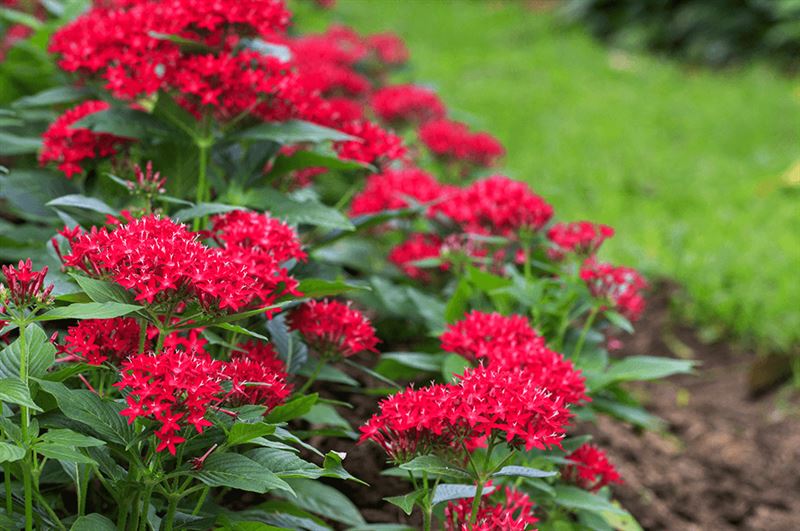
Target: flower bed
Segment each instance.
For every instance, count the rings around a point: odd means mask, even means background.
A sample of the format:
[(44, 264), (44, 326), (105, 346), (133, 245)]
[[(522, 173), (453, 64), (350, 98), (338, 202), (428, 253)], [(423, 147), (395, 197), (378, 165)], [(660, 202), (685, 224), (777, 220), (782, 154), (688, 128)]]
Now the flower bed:
[[(352, 484), (404, 481), (406, 493), (386, 497), (382, 505), (399, 507), (397, 524), (446, 529), (527, 529), (572, 525), (598, 529), (637, 524), (612, 498), (612, 485), (623, 480), (601, 450), (574, 429), (575, 421), (606, 415), (646, 428), (658, 425), (622, 384), (691, 371), (691, 362), (641, 356), (616, 359), (610, 354), (644, 309), (645, 281), (635, 270), (602, 262), (596, 255), (612, 228), (589, 222), (557, 222), (553, 207), (526, 185), (495, 173), (505, 150), (491, 135), (450, 119), (445, 105), (429, 88), (391, 84), (393, 72), (409, 60), (403, 41), (391, 34), (363, 36), (337, 25), (320, 34), (299, 35), (291, 31), (291, 14), (282, 1), (107, 0), (55, 31), (48, 49), (70, 82), (17, 102), (19, 118), (31, 129), (53, 109), (62, 113), (46, 126), (36, 169), (21, 151), (3, 185), (17, 188), (4, 214), (29, 241), (19, 247), (32, 259), (5, 268), (0, 397), (6, 405), (0, 454), (6, 487), (4, 524), (11, 528), (132, 529), (371, 529), (362, 499), (341, 494)], [(348, 472), (348, 448), (382, 448), (386, 467), (359, 478)]]

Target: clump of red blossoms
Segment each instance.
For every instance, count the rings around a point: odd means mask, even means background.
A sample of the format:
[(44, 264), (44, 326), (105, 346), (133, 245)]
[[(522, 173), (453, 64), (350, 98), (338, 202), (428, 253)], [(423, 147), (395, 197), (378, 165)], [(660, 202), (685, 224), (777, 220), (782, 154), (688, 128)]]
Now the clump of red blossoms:
[(483, 167), (492, 167), (504, 156), (505, 151), (501, 143), (488, 133), (471, 133), (465, 124), (444, 119), (427, 121), (419, 131), (419, 137), (422, 142), (434, 156), (448, 163), (461, 163)]
[(602, 450), (591, 444), (584, 444), (572, 453), (568, 455), (567, 459), (575, 463), (563, 466), (561, 470), (561, 475), (564, 480), (572, 483), (586, 490), (597, 491), (603, 487), (612, 483), (622, 484), (623, 480)]
[(97, 100), (91, 100), (80, 104), (68, 110), (56, 119), (43, 134), (43, 146), (39, 158), (39, 164), (44, 165), (50, 162), (58, 163), (58, 168), (69, 178), (83, 170), (79, 163), (86, 159), (95, 159), (114, 155), (122, 145), (132, 141), (109, 133), (96, 133), (86, 128), (70, 126), (87, 116), (111, 108), (108, 103)]
[(443, 186), (430, 174), (418, 168), (405, 168), (397, 170), (388, 170), (380, 174), (371, 175), (367, 180), (363, 190), (354, 197), (350, 210), (352, 216), (378, 213), (382, 211), (400, 209), (410, 207), (409, 198), (420, 203), (427, 203), (441, 199), (449, 189)]
[(374, 111), (380, 119), (398, 127), (408, 124), (422, 124), (430, 120), (443, 118), (446, 113), (445, 106), (435, 92), (429, 89), (413, 85), (397, 85), (383, 88), (378, 90), (372, 94), (370, 103)]
[[(186, 227), (166, 218), (151, 215), (138, 219), (132, 219), (112, 230), (94, 227), (88, 232), (64, 230), (60, 233), (70, 242), (71, 252), (61, 257), (65, 266), (79, 269), (89, 276), (111, 280), (134, 292), (136, 300), (152, 305), (166, 305), (173, 309), (195, 301), (207, 311), (239, 310), (250, 306), (271, 304), (285, 291), (279, 286), (289, 278), (281, 268), (252, 271), (258, 264), (276, 265), (273, 256), (268, 253), (248, 257), (248, 261), (234, 260), (235, 256), (244, 254), (205, 246)], [(259, 262), (255, 258), (265, 258)]]
[(462, 320), (449, 326), (441, 337), (443, 350), (457, 353), (471, 360), (480, 362), (489, 367), (507, 370), (522, 370), (543, 388), (563, 398), (566, 403), (578, 403), (590, 400), (586, 394), (585, 379), (569, 360), (547, 347), (545, 339), (532, 328), (525, 317), (518, 315), (506, 316), (496, 313), (485, 313), (473, 311)]
[(389, 32), (367, 35), (365, 42), (370, 54), (374, 60), (386, 67), (398, 67), (403, 65), (409, 61), (410, 54), (403, 40), (396, 34)]
[[(388, 260), (399, 268), (405, 274), (410, 278), (426, 282), (431, 281), (431, 272), (414, 264), (414, 262), (422, 260), (440, 258), (442, 241), (437, 235), (416, 233), (409, 236), (408, 240), (392, 248), (388, 255)], [(444, 263), (440, 265), (440, 269), (447, 269), (448, 265)]]
[(583, 256), (594, 255), (604, 241), (614, 235), (614, 229), (606, 225), (583, 221), (568, 223), (556, 223), (548, 230), (547, 235), (553, 246), (547, 251), (552, 260), (561, 260), (568, 254), (573, 253)]
[(645, 299), (642, 293), (648, 285), (644, 279), (635, 269), (598, 262), (593, 258), (589, 258), (584, 263), (580, 271), (580, 275), (588, 287), (593, 297), (603, 301), (631, 321), (639, 319), (645, 307)]
[(221, 373), (222, 377), (232, 382), (232, 390), (225, 396), (225, 401), (235, 406), (250, 404), (264, 406), (268, 411), (285, 402), (292, 392), (292, 386), (286, 382), (287, 375), (283, 370), (279, 370), (244, 356), (236, 356), (229, 362), (223, 365)]
[(139, 418), (150, 419), (160, 423), (154, 434), (160, 441), (156, 450), (160, 452), (166, 449), (174, 456), (177, 444), (184, 442), (185, 438), (179, 435), (180, 430), (192, 425), (200, 434), (211, 422), (204, 418), (209, 406), (216, 401), (222, 389), (220, 385), (222, 362), (216, 361), (205, 355), (195, 354), (173, 349), (166, 349), (158, 353), (146, 353), (133, 356), (123, 363), (121, 369), (122, 379), (115, 386), (129, 391), (126, 397), (127, 408), (119, 413), (128, 418), (129, 425)]
[(528, 450), (535, 448), (543, 449), (560, 443), (571, 416), (562, 398), (538, 386), (537, 382), (523, 371), (510, 371), (479, 366), (458, 376), (455, 384), (434, 385), (419, 389), (410, 388), (387, 398), (380, 403), (380, 413), (373, 416), (361, 429), (361, 442), (371, 439), (378, 443), (395, 462), (404, 462), (416, 456), (431, 453), (444, 454), (456, 459), (466, 457), (460, 450), (464, 444), (469, 449), (481, 446), (491, 439), (502, 440), (513, 447), (523, 446)]
[(110, 319), (93, 319), (81, 320), (74, 326), (68, 328), (62, 344), (58, 348), (63, 355), (62, 361), (75, 360), (83, 361), (90, 365), (98, 366), (108, 360), (116, 364), (122, 361), (130, 355), (139, 351), (140, 335), (140, 325), (135, 319), (118, 317)]
[(288, 323), (290, 329), (298, 331), (309, 345), (323, 358), (347, 357), (366, 351), (378, 353), (376, 346), (379, 341), (375, 334), (375, 330), (367, 318), (360, 312), (352, 308), (349, 303), (343, 303), (336, 301), (320, 301), (312, 300), (293, 310), (289, 316)]
[(330, 124), (324, 123), (320, 125), (329, 125), (349, 135), (356, 137), (356, 140), (336, 141), (333, 146), (340, 158), (376, 165), (380, 167), (393, 160), (401, 159), (406, 153), (406, 149), (400, 137), (367, 120), (348, 121), (342, 124)]
[(448, 503), (445, 509), (445, 531), (530, 531), (538, 520), (533, 513), (534, 504), (526, 494), (506, 487), (504, 500), (499, 503), (493, 503), (491, 499), (494, 495), (483, 498), (480, 502), (474, 523), (469, 522), (472, 510), (473, 498), (464, 498), (457, 501)]
[(436, 209), (462, 226), (465, 231), (480, 234), (488, 234), (514, 238), (522, 231), (533, 232), (539, 230), (549, 221), (553, 214), (553, 207), (542, 198), (534, 193), (527, 184), (504, 176), (497, 175), (476, 181), (454, 196), (453, 200), (441, 204)]
[(51, 295), (54, 285), (45, 286), (44, 283), (48, 269), (45, 265), (40, 271), (33, 271), (32, 262), (29, 258), (25, 261), (20, 261), (16, 267), (12, 265), (3, 265), (1, 269), (5, 279), (5, 284), (0, 286), (0, 298), (3, 313), (7, 312), (9, 304), (20, 310), (29, 306), (47, 304), (52, 303)]

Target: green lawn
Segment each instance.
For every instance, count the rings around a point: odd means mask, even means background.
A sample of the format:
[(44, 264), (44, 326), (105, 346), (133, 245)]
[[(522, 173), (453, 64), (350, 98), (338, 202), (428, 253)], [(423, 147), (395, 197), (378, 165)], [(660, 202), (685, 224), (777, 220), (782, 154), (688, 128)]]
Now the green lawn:
[(305, 27), (319, 29), (328, 18), (345, 22), (364, 32), (394, 30), (406, 39), (412, 53), (412, 69), (398, 77), (432, 85), (440, 92), (457, 117), (497, 135), (508, 149), (504, 173), (527, 181), (554, 205), (561, 219), (591, 219), (616, 226), (619, 235), (605, 249), (605, 258), (642, 268), (652, 276), (670, 276), (685, 285), (693, 303), (685, 309), (705, 324), (721, 323), (741, 337), (771, 349), (785, 349), (800, 342), (800, 190), (781, 187), (780, 175), (800, 158), (800, 85), (761, 65), (731, 72), (694, 70), (648, 56), (609, 51), (578, 28), (564, 27), (553, 13), (534, 13), (515, 3), (426, 0), (340, 0), (333, 14), (309, 19)]

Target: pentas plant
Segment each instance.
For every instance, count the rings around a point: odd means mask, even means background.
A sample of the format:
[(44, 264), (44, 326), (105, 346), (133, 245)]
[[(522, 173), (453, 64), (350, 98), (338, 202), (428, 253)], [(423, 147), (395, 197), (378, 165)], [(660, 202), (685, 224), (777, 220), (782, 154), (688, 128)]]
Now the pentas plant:
[[(505, 150), (494, 136), (457, 121), (436, 91), (396, 73), (410, 60), (406, 45), (394, 34), (362, 35), (342, 25), (306, 34), (289, 7), (316, 18), (301, 1), (102, 0), (80, 14), (47, 15), (52, 2), (33, 11), (44, 23), (25, 46), (50, 53), (48, 68), (68, 84), (23, 97), (2, 113), (13, 141), (8, 175), (0, 175), (1, 214), (13, 226), (0, 253), (9, 265), (3, 268), (0, 368), (0, 463), (4, 477), (2, 527), (36, 529), (237, 529), (264, 526), (294, 529), (370, 528), (364, 515), (403, 526), (466, 530), (605, 528), (636, 523), (612, 498), (612, 486), (622, 481), (608, 457), (581, 434), (580, 424), (604, 414), (643, 428), (659, 428), (659, 421), (640, 407), (625, 383), (691, 371), (691, 362), (641, 356), (619, 359), (609, 353), (642, 315), (647, 282), (632, 268), (605, 263), (599, 256), (614, 230), (601, 223), (560, 221), (553, 207), (529, 185), (498, 174)], [(380, 516), (364, 510), (358, 485), (366, 482), (386, 500)], [(409, 480), (406, 491), (383, 479), (384, 473)], [(330, 448), (358, 451), (357, 461)]]

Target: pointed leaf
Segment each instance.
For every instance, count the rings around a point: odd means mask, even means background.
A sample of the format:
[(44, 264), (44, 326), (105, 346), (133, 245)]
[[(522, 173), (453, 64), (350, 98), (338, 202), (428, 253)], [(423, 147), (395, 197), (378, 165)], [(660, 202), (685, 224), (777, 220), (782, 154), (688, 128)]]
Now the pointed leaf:
[(238, 422), (230, 428), (227, 440), (229, 446), (234, 446), (246, 443), (253, 439), (274, 433), (275, 427), (271, 425), (261, 422), (251, 424), (249, 423)]
[(4, 378), (0, 380), (0, 402), (21, 405), (39, 411), (43, 411), (35, 403), (32, 399), (28, 387), (24, 382), (17, 378)]
[(93, 460), (72, 447), (61, 444), (51, 443), (41, 443), (34, 447), (37, 453), (49, 458), (61, 461), (66, 461), (75, 463), (98, 464)]
[(505, 466), (500, 470), (491, 475), (496, 476), (506, 476), (523, 477), (534, 478), (551, 477), (557, 475), (557, 472), (553, 471), (546, 471), (524, 466)]
[(468, 479), (471, 477), (470, 473), (462, 468), (452, 465), (437, 457), (432, 455), (424, 455), (415, 458), (409, 462), (399, 465), (399, 468), (412, 472), (418, 472), (420, 477), (422, 472), (430, 473), (460, 479)]
[(134, 295), (121, 286), (113, 282), (91, 278), (75, 274), (69, 274), (77, 282), (80, 287), (89, 297), (93, 301), (99, 303), (115, 302), (126, 304), (134, 304)]
[(202, 469), (190, 473), (195, 477), (207, 485), (214, 487), (227, 487), (259, 493), (264, 493), (274, 490), (280, 490), (291, 493), (292, 489), (288, 484), (260, 464), (240, 454), (228, 453), (214, 453), (209, 456), (204, 463)]
[(288, 421), (302, 416), (309, 412), (313, 406), (318, 402), (318, 394), (315, 393), (310, 395), (305, 395), (294, 399), (282, 405), (276, 407), (269, 413), (265, 419), (269, 423), (279, 423)]
[(287, 481), (296, 494), (288, 495), (282, 492), (275, 494), (286, 499), (300, 508), (338, 522), (350, 525), (362, 525), (366, 523), (359, 511), (351, 500), (334, 488), (316, 481), (305, 479), (288, 479)]
[(425, 491), (423, 489), (419, 489), (405, 495), (382, 498), (386, 501), (400, 508), (407, 515), (411, 515), (418, 499), (423, 496)]
[[(467, 498), (474, 498), (478, 487), (473, 485), (455, 484), (439, 484), (434, 491), (431, 504), (436, 505), (443, 502)], [(495, 486), (486, 486), (482, 492), (482, 496), (488, 495), (495, 490)]]
[(94, 211), (103, 214), (117, 216), (119, 212), (102, 201), (98, 199), (78, 194), (72, 194), (59, 197), (48, 202), (46, 206), (57, 207), (71, 207)]
[(22, 459), (25, 455), (25, 450), (17, 445), (7, 442), (0, 442), (0, 463), (9, 462), (14, 462)]
[(291, 452), (270, 448), (256, 448), (245, 455), (258, 463), (282, 478), (304, 478), (315, 479), (320, 477), (325, 473), (323, 469), (312, 463), (304, 460)]
[(269, 140), (283, 144), (309, 142), (358, 140), (356, 138), (337, 130), (317, 125), (310, 122), (298, 120), (292, 120), (287, 122), (275, 123), (263, 123), (246, 130), (236, 135), (236, 139), (251, 140)]
[(41, 440), (48, 443), (79, 447), (96, 447), (105, 445), (105, 442), (90, 436), (81, 434), (69, 429), (51, 429), (41, 436)]
[(616, 514), (626, 514), (624, 511), (607, 500), (596, 494), (581, 489), (576, 487), (564, 485), (555, 485), (556, 496), (554, 500), (556, 504), (572, 509), (581, 509), (596, 512), (608, 512)]
[(93, 513), (88, 515), (82, 516), (75, 520), (69, 531), (116, 531), (117, 527), (113, 522), (104, 516), (96, 513)]
[[(33, 377), (41, 377), (54, 364), (56, 348), (50, 342), (43, 329), (38, 325), (33, 324), (26, 327), (26, 342), (28, 353), (28, 376)], [(0, 352), (0, 377), (7, 378), (19, 378), (20, 374), (21, 344), (19, 338)]]
[(46, 321), (64, 319), (107, 319), (124, 316), (142, 309), (144, 307), (137, 305), (112, 302), (101, 303), (94, 302), (90, 303), (77, 303), (52, 309), (37, 317), (38, 321)]

